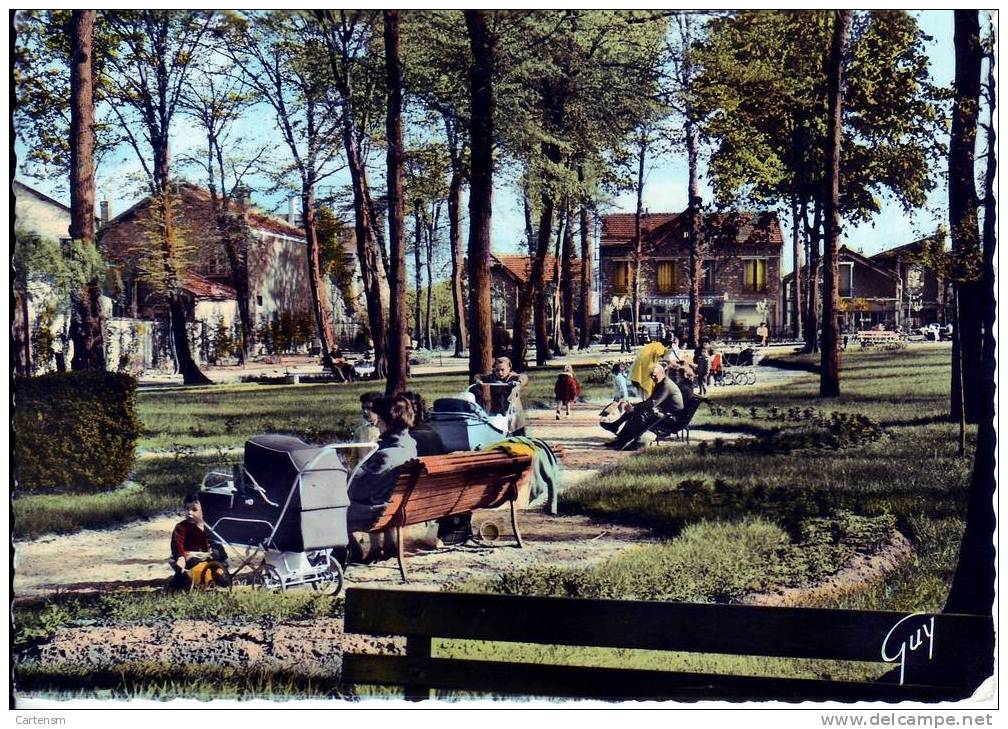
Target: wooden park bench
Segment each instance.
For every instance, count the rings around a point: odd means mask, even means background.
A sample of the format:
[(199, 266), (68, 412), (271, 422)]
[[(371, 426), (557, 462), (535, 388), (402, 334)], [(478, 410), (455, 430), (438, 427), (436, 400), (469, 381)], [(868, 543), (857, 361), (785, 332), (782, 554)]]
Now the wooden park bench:
[(862, 349), (872, 348), (895, 349), (904, 347), (905, 343), (899, 333), (892, 331), (864, 330), (857, 333), (858, 340)]
[[(967, 698), (993, 671), (993, 619), (987, 616), (675, 603), (386, 590), (350, 588), (345, 603), (345, 633), (406, 636), (406, 655), (343, 655), (343, 683), (404, 686), (407, 699), (429, 699), (431, 689), (466, 691), (505, 696), (581, 698), (620, 700), (940, 701)], [(887, 673), (876, 681), (847, 681), (825, 678), (789, 678), (507, 662), (433, 657), (431, 647), (433, 638), (572, 646), (588, 646), (729, 655), (874, 662)]]
[(513, 456), (502, 450), (475, 451), (417, 458), (405, 463), (385, 509), (369, 531), (374, 534), (395, 527), (399, 569), (403, 580), (407, 580), (404, 558), (403, 529), (408, 526), (481, 509), (491, 509), (510, 503), (512, 529), (518, 546), (522, 546), (516, 515), (516, 502), (521, 488), (531, 475), (532, 456)]

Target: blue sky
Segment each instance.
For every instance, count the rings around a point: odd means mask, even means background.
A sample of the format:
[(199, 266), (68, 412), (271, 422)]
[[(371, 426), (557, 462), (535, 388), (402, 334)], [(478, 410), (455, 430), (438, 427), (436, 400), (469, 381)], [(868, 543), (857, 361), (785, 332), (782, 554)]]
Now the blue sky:
[[(932, 193), (925, 208), (906, 214), (892, 200), (884, 200), (882, 211), (871, 223), (859, 225), (845, 224), (842, 233), (843, 242), (871, 253), (908, 242), (934, 230), (938, 223), (947, 219), (947, 194), (943, 181)], [(643, 203), (651, 212), (680, 211), (686, 206), (687, 173), (684, 154), (651, 161), (648, 166)], [(939, 84), (950, 84), (954, 74), (953, 19), (951, 10), (914, 11), (925, 33), (932, 37), (927, 46), (933, 80)], [(109, 158), (97, 171), (99, 196), (111, 199), (113, 215), (127, 208), (143, 195), (139, 185), (128, 180), (140, 168), (131, 151), (124, 149)], [(516, 250), (522, 239), (524, 226), (522, 208), (512, 180), (498, 173), (493, 210), (493, 246), (503, 252)], [(197, 148), (202, 136), (186, 119), (180, 119), (173, 131), (172, 154), (180, 154), (188, 148)], [(19, 172), (18, 177), (60, 200), (67, 200), (66, 186), (56, 182), (25, 177)], [(263, 188), (253, 180), (253, 202), (266, 209), (286, 211), (286, 204), (277, 196), (268, 198), (254, 190)], [(613, 211), (634, 211), (636, 196), (631, 192), (615, 198)], [(377, 186), (384, 181), (383, 154), (371, 171), (372, 185)], [(327, 183), (339, 186), (349, 182), (344, 171), (336, 175)], [(701, 196), (711, 200), (711, 190), (705, 182), (701, 167)], [(786, 241), (790, 237), (789, 221), (782, 217)], [(790, 262), (787, 254), (784, 271), (790, 270)], [(24, 148), (18, 143), (15, 150), (20, 151)], [(255, 123), (262, 124), (260, 115)]]

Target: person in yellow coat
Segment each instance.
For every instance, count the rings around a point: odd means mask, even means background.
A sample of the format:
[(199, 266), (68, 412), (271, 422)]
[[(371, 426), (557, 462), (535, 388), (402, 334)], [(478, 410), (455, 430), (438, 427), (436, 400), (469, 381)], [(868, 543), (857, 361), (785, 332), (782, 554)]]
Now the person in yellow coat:
[(650, 376), (655, 364), (659, 364), (672, 344), (672, 338), (667, 336), (643, 346), (633, 364), (630, 374), (631, 381), (638, 389), (644, 398), (650, 397), (655, 385)]

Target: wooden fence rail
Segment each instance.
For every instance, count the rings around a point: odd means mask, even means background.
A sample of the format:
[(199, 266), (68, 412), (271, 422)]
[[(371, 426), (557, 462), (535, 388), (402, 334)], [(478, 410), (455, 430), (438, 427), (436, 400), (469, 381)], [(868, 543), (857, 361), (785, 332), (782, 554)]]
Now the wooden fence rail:
[[(345, 654), (342, 680), (350, 684), (404, 685), (409, 698), (427, 698), (431, 689), (474, 691), (497, 695), (611, 699), (740, 700), (939, 701), (966, 698), (993, 670), (993, 620), (988, 616), (605, 600), (386, 590), (351, 588), (346, 597), (345, 632), (407, 637), (406, 656)], [(888, 663), (893, 667), (879, 682), (726, 675), (503, 662), (432, 657), (431, 638), (482, 640), (570, 646), (593, 646), (716, 654)]]

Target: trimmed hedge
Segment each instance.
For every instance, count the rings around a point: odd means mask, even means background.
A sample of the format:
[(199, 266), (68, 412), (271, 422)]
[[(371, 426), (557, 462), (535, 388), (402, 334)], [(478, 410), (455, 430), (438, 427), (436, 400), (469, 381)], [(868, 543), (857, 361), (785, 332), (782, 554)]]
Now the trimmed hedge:
[(22, 493), (57, 492), (96, 492), (116, 488), (126, 479), (133, 466), (135, 445), (141, 433), (141, 425), (135, 413), (136, 380), (129, 375), (107, 372), (68, 372), (47, 374), (39, 377), (15, 379), (14, 390), (15, 465), (13, 470), (17, 491)]

